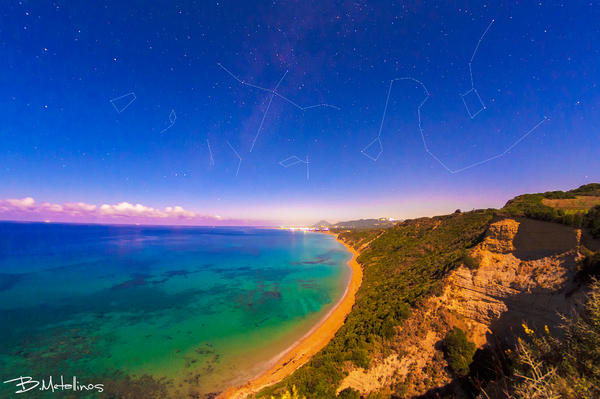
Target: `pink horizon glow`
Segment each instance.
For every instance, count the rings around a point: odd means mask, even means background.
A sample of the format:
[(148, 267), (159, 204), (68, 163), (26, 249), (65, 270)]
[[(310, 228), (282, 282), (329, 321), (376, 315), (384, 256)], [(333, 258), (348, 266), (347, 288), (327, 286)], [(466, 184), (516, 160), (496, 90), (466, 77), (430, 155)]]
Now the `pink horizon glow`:
[(277, 221), (265, 220), (226, 218), (216, 215), (202, 214), (185, 210), (181, 206), (167, 207), (163, 210), (156, 209), (139, 204), (134, 205), (124, 201), (115, 205), (105, 204), (98, 206), (81, 202), (74, 203), (66, 202), (61, 205), (44, 202), (39, 204), (31, 197), (20, 199), (12, 199), (0, 200), (0, 220), (5, 221), (36, 222), (79, 223), (124, 224), (164, 225), (213, 226), (271, 226), (280, 225)]

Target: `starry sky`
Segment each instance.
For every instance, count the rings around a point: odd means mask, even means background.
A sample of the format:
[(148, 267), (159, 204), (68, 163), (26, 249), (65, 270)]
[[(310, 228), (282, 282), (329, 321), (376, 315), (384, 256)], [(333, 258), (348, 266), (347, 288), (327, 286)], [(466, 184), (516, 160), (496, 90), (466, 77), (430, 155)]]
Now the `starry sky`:
[(288, 224), (384, 217), (403, 219), (477, 208), (502, 207), (507, 200), (522, 193), (574, 188), (600, 179), (600, 129), (598, 79), (600, 32), (600, 3), (591, 2), (368, 1), (73, 1), (3, 0), (0, 5), (0, 220), (41, 220), (87, 222), (195, 224)]

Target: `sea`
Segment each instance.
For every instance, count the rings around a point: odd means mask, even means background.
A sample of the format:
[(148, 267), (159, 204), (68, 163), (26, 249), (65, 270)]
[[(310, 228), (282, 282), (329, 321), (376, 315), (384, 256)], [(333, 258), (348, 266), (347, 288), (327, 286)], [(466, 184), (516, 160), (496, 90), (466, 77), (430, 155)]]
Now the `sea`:
[(208, 397), (254, 377), (269, 367), (279, 355), (311, 331), (342, 298), (352, 274), (347, 263), (352, 256), (333, 236), (320, 233), (265, 228), (130, 226), (0, 222), (0, 398), (35, 397), (141, 397)]

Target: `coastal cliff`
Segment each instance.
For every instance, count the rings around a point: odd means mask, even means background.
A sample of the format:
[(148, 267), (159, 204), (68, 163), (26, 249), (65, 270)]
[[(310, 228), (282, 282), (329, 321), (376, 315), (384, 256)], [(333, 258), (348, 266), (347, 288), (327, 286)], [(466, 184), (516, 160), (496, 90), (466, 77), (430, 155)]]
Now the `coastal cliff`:
[(467, 331), (468, 336), (479, 348), (496, 346), (499, 339), (513, 345), (517, 336), (526, 336), (522, 324), (542, 330), (547, 326), (559, 337), (563, 331), (555, 327), (561, 324), (561, 315), (571, 315), (585, 298), (585, 287), (575, 280), (577, 261), (581, 256), (582, 235), (588, 248), (600, 248), (600, 240), (594, 240), (587, 233), (569, 226), (523, 218), (496, 216), (486, 231), (483, 241), (470, 250), (470, 255), (477, 263), (476, 267), (470, 268), (463, 264), (446, 277), (441, 295), (433, 296), (420, 304), (403, 326), (397, 328), (396, 350), (375, 360), (368, 370), (353, 367), (338, 389), (338, 393), (350, 387), (364, 395), (377, 391), (397, 392), (407, 396), (453, 391), (461, 395), (460, 387), (452, 386), (453, 375), (448, 371), (442, 348), (442, 340), (451, 328), (457, 326)]
[(560, 314), (569, 315), (584, 298), (580, 284), (575, 282), (575, 277), (581, 242), (581, 230), (553, 223), (519, 218), (506, 218), (495, 221), (489, 228), (485, 240), (474, 249), (471, 255), (480, 265), (478, 269), (472, 270), (462, 266), (449, 277), (450, 282), (445, 292), (445, 301), (448, 309), (476, 322), (484, 324), (495, 334), (510, 339), (523, 330), (519, 328), (523, 322), (541, 328), (560, 325)]
[[(571, 191), (521, 195), (511, 200), (500, 210), (489, 209), (404, 221), (389, 229), (339, 231), (338, 238), (362, 253), (357, 259), (363, 270), (363, 282), (356, 295), (356, 303), (343, 325), (329, 344), (303, 367), (277, 384), (258, 393), (255, 397), (282, 397), (296, 388), (299, 395), (308, 399), (342, 398), (475, 397), (488, 382), (509, 375), (507, 349), (513, 348), (519, 337), (530, 339), (535, 331), (545, 332), (554, 339), (560, 339), (564, 331), (558, 327), (566, 321), (561, 316), (576, 316), (586, 300), (591, 275), (600, 275), (600, 234), (600, 184), (590, 184)], [(469, 352), (462, 360), (453, 350), (452, 345)]]

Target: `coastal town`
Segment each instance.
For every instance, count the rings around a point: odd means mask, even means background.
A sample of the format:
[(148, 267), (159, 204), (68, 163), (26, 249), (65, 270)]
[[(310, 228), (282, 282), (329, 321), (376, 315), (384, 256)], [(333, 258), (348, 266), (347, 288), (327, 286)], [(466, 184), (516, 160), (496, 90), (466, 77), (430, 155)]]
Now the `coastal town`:
[(310, 231), (317, 232), (328, 231), (331, 229), (355, 229), (388, 228), (394, 226), (399, 220), (392, 218), (380, 218), (376, 219), (362, 219), (343, 222), (339, 222), (335, 224), (331, 224), (323, 220), (311, 226), (283, 226), (280, 228), (294, 231)]

